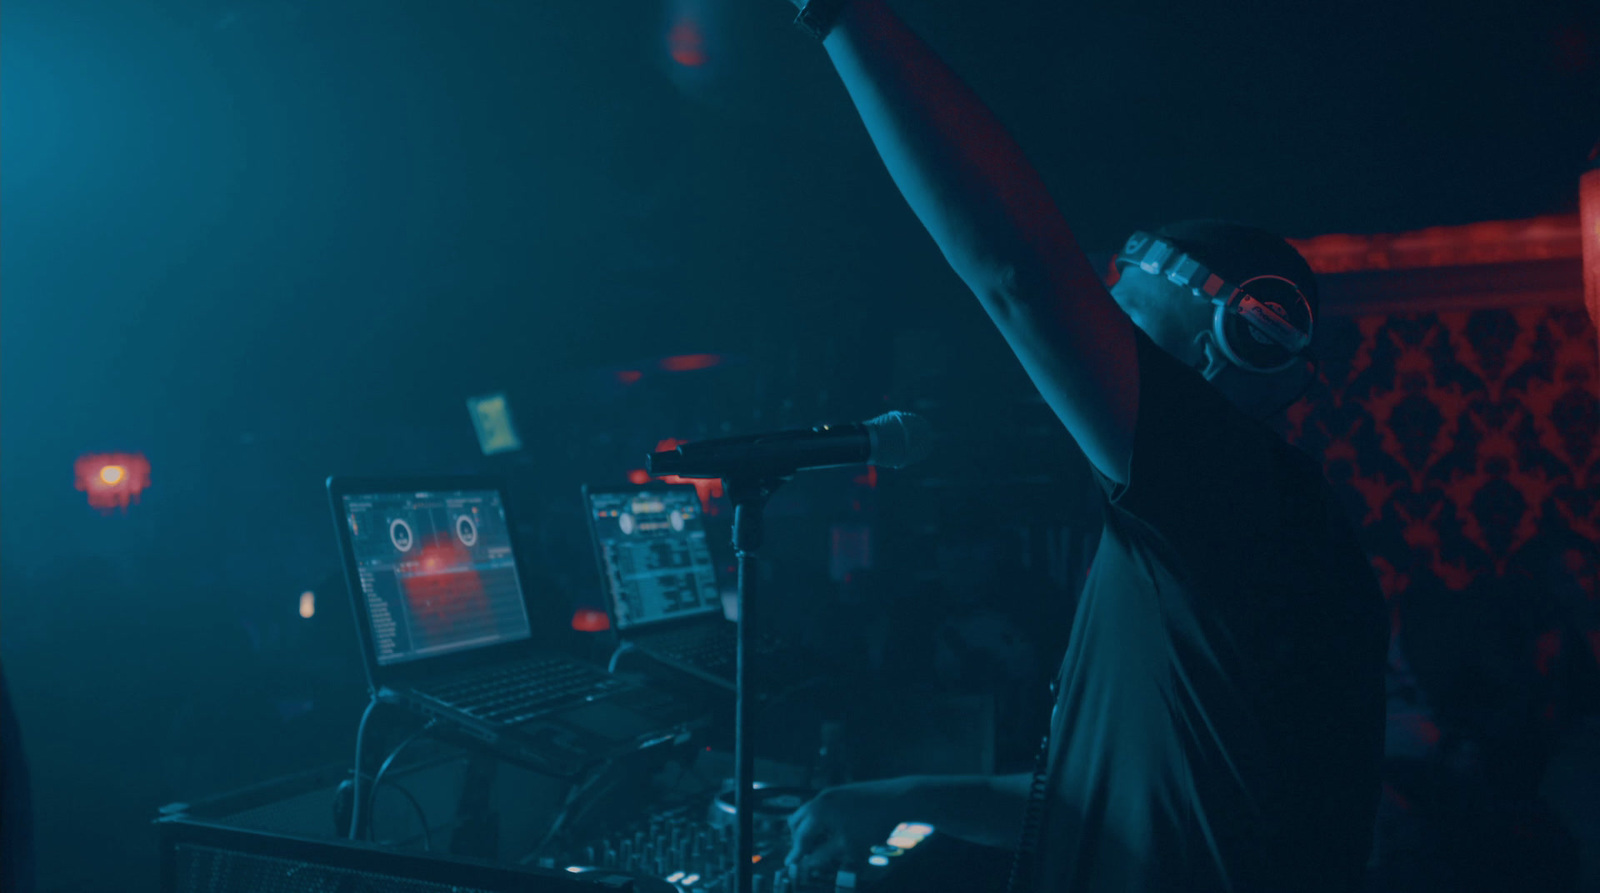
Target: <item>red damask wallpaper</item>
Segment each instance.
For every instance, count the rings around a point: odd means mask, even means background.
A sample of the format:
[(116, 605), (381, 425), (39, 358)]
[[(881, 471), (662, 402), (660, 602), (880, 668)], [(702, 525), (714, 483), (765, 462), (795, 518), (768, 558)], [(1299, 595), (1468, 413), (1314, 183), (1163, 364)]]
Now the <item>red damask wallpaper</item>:
[(1589, 553), (1584, 544), (1600, 543), (1600, 374), (1595, 331), (1581, 306), (1572, 305), (1330, 318), (1319, 335), (1323, 360), (1320, 385), (1286, 414), (1285, 435), (1311, 454), (1322, 457), (1329, 476), (1361, 524), (1366, 546), (1391, 598), (1422, 582), (1434, 590), (1462, 591), (1489, 578), (1505, 576), (1524, 557), (1548, 548)]

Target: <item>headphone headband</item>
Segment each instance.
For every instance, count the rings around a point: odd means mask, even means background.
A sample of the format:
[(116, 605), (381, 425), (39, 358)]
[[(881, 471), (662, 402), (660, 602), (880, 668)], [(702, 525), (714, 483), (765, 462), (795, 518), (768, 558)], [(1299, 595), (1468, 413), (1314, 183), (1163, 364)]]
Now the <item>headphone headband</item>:
[(1309, 301), (1293, 281), (1278, 275), (1258, 275), (1238, 284), (1230, 283), (1171, 242), (1140, 230), (1131, 235), (1113, 261), (1118, 269), (1133, 265), (1152, 275), (1161, 275), (1215, 305), (1213, 328), (1218, 344), (1230, 362), (1252, 372), (1275, 373), (1292, 367), (1309, 348), (1315, 325)]

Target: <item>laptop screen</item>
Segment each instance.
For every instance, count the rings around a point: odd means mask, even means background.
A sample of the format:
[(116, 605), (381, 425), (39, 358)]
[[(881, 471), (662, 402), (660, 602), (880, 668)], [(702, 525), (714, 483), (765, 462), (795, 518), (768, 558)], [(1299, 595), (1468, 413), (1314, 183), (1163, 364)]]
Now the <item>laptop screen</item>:
[(663, 487), (588, 493), (589, 516), (616, 629), (623, 630), (662, 621), (722, 612), (713, 558), (708, 545), (697, 493), (693, 487)]
[(394, 492), (342, 495), (342, 505), (378, 665), (391, 665), (530, 637), (530, 623), (512, 551), (511, 539), (500, 492), (493, 490)]

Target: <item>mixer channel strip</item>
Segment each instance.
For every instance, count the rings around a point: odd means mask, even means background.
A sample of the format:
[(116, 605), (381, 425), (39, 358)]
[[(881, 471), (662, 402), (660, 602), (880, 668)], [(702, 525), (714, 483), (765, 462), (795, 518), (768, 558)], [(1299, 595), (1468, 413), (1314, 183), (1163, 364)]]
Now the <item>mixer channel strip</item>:
[[(732, 825), (717, 826), (696, 818), (690, 807), (681, 807), (655, 815), (619, 833), (568, 854), (569, 864), (562, 866), (575, 873), (604, 870), (660, 879), (687, 891), (726, 893), (734, 889), (734, 833)], [(803, 887), (794, 885), (782, 866), (788, 847), (787, 835), (763, 834), (758, 830), (755, 846), (757, 889), (769, 893), (802, 893)]]

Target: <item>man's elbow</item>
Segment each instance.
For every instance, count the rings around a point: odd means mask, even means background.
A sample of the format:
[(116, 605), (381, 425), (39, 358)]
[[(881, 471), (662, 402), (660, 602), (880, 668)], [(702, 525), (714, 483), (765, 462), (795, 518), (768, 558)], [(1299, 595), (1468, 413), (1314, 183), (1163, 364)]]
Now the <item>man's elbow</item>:
[(1042, 265), (1007, 260), (974, 263), (960, 271), (962, 279), (1003, 334), (1017, 347), (1017, 338), (1027, 341), (1037, 336), (1046, 319), (1052, 316), (1046, 309), (1055, 306), (1060, 294), (1050, 287), (1048, 273)]

